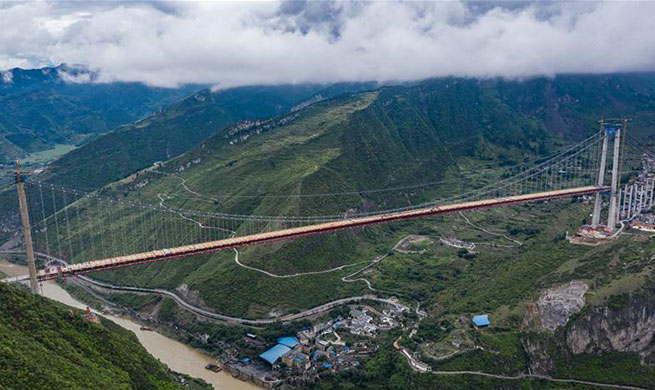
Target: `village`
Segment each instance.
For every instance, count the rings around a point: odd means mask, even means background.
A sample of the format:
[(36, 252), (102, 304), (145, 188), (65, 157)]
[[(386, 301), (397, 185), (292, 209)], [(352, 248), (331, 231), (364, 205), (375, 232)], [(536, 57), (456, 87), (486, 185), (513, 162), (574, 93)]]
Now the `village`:
[[(237, 378), (268, 388), (276, 388), (281, 386), (296, 387), (318, 380), (321, 374), (342, 372), (356, 367), (371, 353), (380, 348), (375, 339), (384, 331), (405, 326), (407, 307), (400, 305), (382, 304), (375, 307), (363, 304), (347, 307), (337, 316), (305, 326), (293, 334), (280, 334), (274, 345), (249, 332), (242, 341), (251, 348), (234, 348), (227, 359), (221, 365), (208, 365), (208, 369), (216, 371), (223, 369)], [(246, 351), (263, 351), (258, 354), (247, 354)]]

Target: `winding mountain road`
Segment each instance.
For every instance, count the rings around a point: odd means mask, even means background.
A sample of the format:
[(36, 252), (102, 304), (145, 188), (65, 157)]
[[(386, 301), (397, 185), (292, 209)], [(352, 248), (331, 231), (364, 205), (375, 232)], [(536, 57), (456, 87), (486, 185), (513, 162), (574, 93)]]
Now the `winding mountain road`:
[(476, 371), (430, 371), (431, 374), (436, 375), (467, 375), (480, 376), (498, 379), (507, 380), (536, 379), (560, 383), (573, 383), (601, 387), (629, 390), (650, 390), (655, 388), (640, 387), (625, 385), (611, 384), (588, 381), (583, 380), (560, 378), (555, 378), (543, 375), (533, 374), (519, 374), (514, 376), (494, 374)]
[[(254, 326), (261, 325), (292, 321), (316, 315), (332, 309), (338, 306), (364, 301), (374, 301), (387, 304), (392, 305), (400, 309), (409, 311), (410, 308), (393, 300), (381, 298), (373, 295), (366, 295), (344, 298), (336, 300), (296, 313), (284, 315), (272, 318), (262, 319), (254, 319), (234, 317), (218, 313), (198, 307), (183, 298), (177, 294), (167, 290), (115, 285), (98, 281), (88, 277), (79, 275), (74, 277), (91, 285), (105, 289), (116, 291), (129, 292), (141, 294), (155, 294), (172, 298), (180, 307), (190, 312), (206, 319), (232, 324), (237, 324)], [(65, 261), (42, 253), (35, 253), (39, 256), (45, 258), (51, 262), (56, 262), (63, 265), (68, 264)], [(24, 255), (24, 252), (18, 251), (0, 251), (0, 254), (15, 254)]]

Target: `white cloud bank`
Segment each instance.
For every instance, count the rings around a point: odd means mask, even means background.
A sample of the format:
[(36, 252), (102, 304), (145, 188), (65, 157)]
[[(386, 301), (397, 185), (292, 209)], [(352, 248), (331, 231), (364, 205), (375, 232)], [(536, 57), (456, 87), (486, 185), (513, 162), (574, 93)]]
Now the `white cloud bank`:
[(655, 2), (573, 2), (520, 5), (497, 7), (487, 4), (452, 2), (398, 3), (385, 1), (368, 3), (329, 3), (325, 2), (263, 3), (172, 2), (152, 3), (116, 2), (0, 3), (0, 70), (16, 66), (35, 67), (62, 63), (83, 64), (99, 72), (101, 81), (139, 81), (158, 86), (174, 86), (185, 83), (209, 83), (224, 87), (255, 84), (350, 81), (407, 81), (439, 76), (507, 77), (516, 78), (563, 73), (594, 73), (655, 70), (655, 36), (652, 19), (655, 14)]

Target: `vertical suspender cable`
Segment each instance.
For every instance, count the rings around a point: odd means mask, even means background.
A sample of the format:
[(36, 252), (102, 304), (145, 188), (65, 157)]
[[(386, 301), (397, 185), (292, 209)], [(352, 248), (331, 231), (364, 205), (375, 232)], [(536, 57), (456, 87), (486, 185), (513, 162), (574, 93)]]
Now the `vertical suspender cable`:
[(117, 243), (115, 235), (115, 220), (114, 216), (113, 207), (114, 201), (107, 199), (109, 206), (109, 216), (107, 225), (108, 225), (111, 243), (111, 249), (109, 257), (117, 256), (118, 251), (117, 250)]
[(81, 201), (81, 197), (75, 200), (75, 210), (76, 220), (80, 230), (80, 234), (79, 235), (78, 233), (80, 245), (79, 243), (80, 250), (80, 254), (82, 255), (86, 255), (86, 252), (84, 244), (84, 240), (81, 233), (83, 228), (81, 220), (79, 214), (79, 208)]
[(68, 202), (67, 197), (65, 189), (63, 192), (64, 208), (65, 217), (66, 221), (67, 233), (67, 238), (69, 250), (69, 254), (67, 258), (70, 261), (73, 257), (73, 252), (71, 238), (71, 232), (69, 219), (68, 212)]
[(43, 194), (42, 187), (41, 183), (38, 184), (40, 195), (43, 222), (43, 226), (46, 246), (46, 254), (51, 255), (49, 243), (49, 239), (48, 237), (50, 229), (47, 225), (47, 222), (45, 210), (44, 199)]
[(93, 258), (97, 257), (96, 253), (93, 232), (92, 223), (92, 202), (95, 200), (91, 196), (87, 194), (86, 198), (87, 208), (87, 212), (85, 213), (87, 217), (87, 229), (89, 237), (90, 255), (89, 253), (88, 257)]
[(57, 243), (58, 253), (60, 259), (64, 259), (63, 258), (61, 250), (61, 242), (59, 233), (58, 214), (56, 203), (56, 198), (54, 188), (55, 187), (51, 187), (52, 192), (53, 210), (53, 215), (55, 219), (55, 223)]

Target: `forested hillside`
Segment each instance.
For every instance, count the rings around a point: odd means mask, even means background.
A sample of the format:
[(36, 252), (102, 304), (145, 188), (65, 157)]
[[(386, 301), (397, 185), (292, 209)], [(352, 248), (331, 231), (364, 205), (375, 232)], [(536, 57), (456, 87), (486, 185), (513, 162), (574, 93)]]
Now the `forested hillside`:
[(181, 389), (165, 366), (147, 353), (132, 333), (107, 320), (102, 319), (102, 324), (91, 323), (83, 318), (71, 308), (32, 294), (0, 282), (0, 389), (11, 390), (86, 390), (90, 389), (135, 390), (166, 390)]
[(498, 96), (507, 104), (517, 110), (539, 119), (553, 134), (570, 139), (579, 139), (598, 127), (597, 123), (602, 118), (630, 118), (629, 132), (635, 135), (653, 140), (655, 136), (651, 130), (655, 122), (655, 73), (634, 73), (628, 74), (594, 75), (560, 75), (553, 78), (536, 78), (520, 82), (512, 81), (500, 81), (491, 83), (498, 92)]
[[(331, 86), (310, 85), (236, 88), (217, 92), (202, 91), (165, 109), (161, 112), (132, 125), (121, 128), (64, 157), (55, 163), (46, 175), (54, 183), (76, 186), (81, 189), (92, 190), (144, 168), (157, 161), (165, 161), (184, 153), (205, 138), (240, 120), (251, 120), (269, 117), (344, 93), (375, 89), (376, 83), (344, 83)], [(427, 97), (434, 90), (447, 89), (452, 99), (450, 105), (462, 100), (458, 93), (484, 95), (495, 98), (508, 109), (540, 122), (551, 134), (568, 139), (580, 139), (596, 129), (599, 117), (631, 117), (630, 132), (639, 136), (652, 137), (644, 130), (655, 123), (652, 111), (655, 101), (655, 75), (651, 73), (638, 74), (558, 76), (552, 79), (538, 78), (520, 81), (493, 80), (437, 79), (399, 88), (423, 89)], [(451, 116), (440, 116), (440, 124), (452, 127), (463, 127), (454, 111)], [(423, 109), (430, 101), (418, 95), (416, 108)], [(88, 163), (101, 164), (102, 169), (89, 169)], [(477, 85), (475, 91), (469, 90), (471, 84)]]

